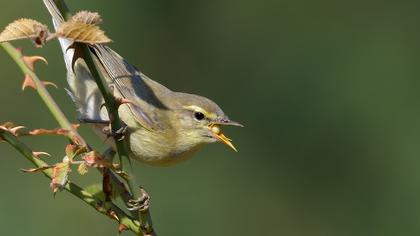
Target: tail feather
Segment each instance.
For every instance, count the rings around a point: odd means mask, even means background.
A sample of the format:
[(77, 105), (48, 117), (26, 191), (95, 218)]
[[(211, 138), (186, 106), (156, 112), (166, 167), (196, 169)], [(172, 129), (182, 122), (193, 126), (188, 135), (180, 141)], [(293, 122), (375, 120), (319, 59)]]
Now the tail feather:
[(58, 23), (59, 24), (63, 23), (65, 21), (63, 16), (59, 10), (57, 5), (54, 0), (43, 0), (44, 4), (48, 10), (53, 19), (53, 21)]
[[(67, 71), (67, 81), (70, 88), (67, 94), (71, 94), (71, 98), (76, 105), (79, 115), (79, 119), (100, 120), (109, 120), (105, 109), (101, 109), (101, 106), (104, 102), (102, 95), (98, 90), (96, 84), (89, 71), (83, 59), (79, 57), (72, 66), (75, 49), (69, 47), (73, 44), (74, 41), (63, 38), (59, 38), (59, 42), (62, 50)], [(54, 28), (56, 29), (65, 21), (63, 16), (60, 12), (58, 7), (54, 0), (43, 0), (44, 3), (49, 12), (52, 17)]]

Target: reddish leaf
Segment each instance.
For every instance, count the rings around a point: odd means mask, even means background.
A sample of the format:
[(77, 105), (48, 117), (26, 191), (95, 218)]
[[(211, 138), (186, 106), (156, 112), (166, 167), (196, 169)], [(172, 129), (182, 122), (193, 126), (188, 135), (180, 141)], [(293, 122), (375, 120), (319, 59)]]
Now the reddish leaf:
[(87, 153), (83, 158), (87, 166), (92, 167), (108, 168), (112, 169), (116, 169), (119, 167), (118, 164), (114, 164), (111, 162), (101, 157), (100, 154), (94, 151), (90, 151), (92, 152)]
[(77, 156), (87, 151), (87, 149), (86, 147), (74, 144), (68, 144), (66, 147), (65, 152), (68, 158), (70, 158), (70, 160), (72, 160)]
[(55, 164), (53, 168), (52, 180), (50, 184), (51, 189), (52, 188), (54, 195), (55, 197), (55, 195), (58, 191), (63, 189), (68, 180), (68, 175), (71, 170), (70, 166), (71, 164), (70, 160), (68, 157), (64, 157), (66, 158), (63, 158), (63, 162)]
[(77, 169), (80, 175), (85, 175), (88, 171), (88, 167), (84, 161), (83, 163), (81, 163), (78, 167), (78, 169)]
[(4, 31), (0, 33), (0, 42), (4, 42), (16, 40), (21, 39), (30, 39), (34, 42), (36, 47), (40, 47), (47, 41), (50, 36), (47, 26), (41, 23), (31, 19), (20, 19), (11, 23), (6, 27)]

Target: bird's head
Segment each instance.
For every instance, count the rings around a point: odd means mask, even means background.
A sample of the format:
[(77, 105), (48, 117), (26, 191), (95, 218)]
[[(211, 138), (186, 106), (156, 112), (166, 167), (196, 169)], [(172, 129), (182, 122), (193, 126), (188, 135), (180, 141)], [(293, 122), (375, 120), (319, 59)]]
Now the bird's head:
[(228, 126), (226, 125), (243, 127), (241, 124), (233, 121), (228, 118), (217, 104), (209, 99), (201, 96), (183, 93), (177, 93), (176, 98), (173, 100), (175, 104), (176, 121), (178, 130), (182, 137), (180, 137), (186, 145), (194, 146), (199, 144), (221, 142), (225, 144), (234, 150), (237, 151), (237, 150), (232, 143), (232, 140), (227, 137), (222, 133), (221, 126)]

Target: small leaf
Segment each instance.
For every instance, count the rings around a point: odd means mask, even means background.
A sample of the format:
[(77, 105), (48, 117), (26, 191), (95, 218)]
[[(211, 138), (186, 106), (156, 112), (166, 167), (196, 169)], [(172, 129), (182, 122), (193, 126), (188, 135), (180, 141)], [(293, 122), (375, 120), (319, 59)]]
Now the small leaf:
[(64, 157), (66, 158), (63, 158), (63, 162), (55, 164), (53, 168), (52, 179), (50, 186), (52, 188), (54, 195), (60, 190), (61, 191), (64, 187), (68, 180), (68, 175), (71, 170), (70, 165), (70, 161), (68, 157)]
[(47, 26), (37, 21), (31, 19), (27, 19), (23, 18), (15, 21), (11, 23), (6, 27), (4, 31), (0, 33), (0, 42), (4, 42), (22, 39), (30, 39), (34, 42), (36, 47), (41, 47), (47, 40), (50, 35), (49, 31)]
[(81, 146), (74, 144), (68, 144), (66, 147), (65, 152), (67, 157), (69, 157), (71, 161), (72, 160), (77, 156), (87, 151), (87, 148), (83, 146)]
[(76, 42), (86, 43), (91, 44), (95, 44), (108, 43), (112, 41), (105, 34), (97, 25), (89, 24), (82, 22), (74, 21), (72, 19), (60, 25), (56, 32), (56, 36), (65, 38), (70, 39)]
[(85, 162), (82, 162), (78, 167), (78, 169), (77, 169), (80, 175), (85, 175), (88, 171), (88, 167)]
[(114, 169), (112, 170), (118, 169), (119, 165), (117, 164), (115, 164), (107, 160), (102, 158), (99, 153), (95, 152), (96, 151), (92, 151), (88, 153), (83, 157), (83, 159), (88, 167), (92, 167), (107, 168)]
[(72, 16), (71, 20), (77, 22), (88, 24), (97, 25), (101, 23), (102, 21), (101, 17), (97, 12), (81, 11)]
[(72, 144), (68, 144), (65, 149), (66, 156), (69, 157), (73, 158), (74, 157), (78, 147), (76, 146), (78, 145)]

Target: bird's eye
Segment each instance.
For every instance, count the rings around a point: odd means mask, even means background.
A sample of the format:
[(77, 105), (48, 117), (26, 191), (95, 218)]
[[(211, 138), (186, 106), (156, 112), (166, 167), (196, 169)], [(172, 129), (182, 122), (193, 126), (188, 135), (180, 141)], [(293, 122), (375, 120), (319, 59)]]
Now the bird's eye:
[(199, 120), (203, 120), (205, 117), (205, 115), (203, 113), (199, 112), (195, 112), (194, 115), (195, 119)]

